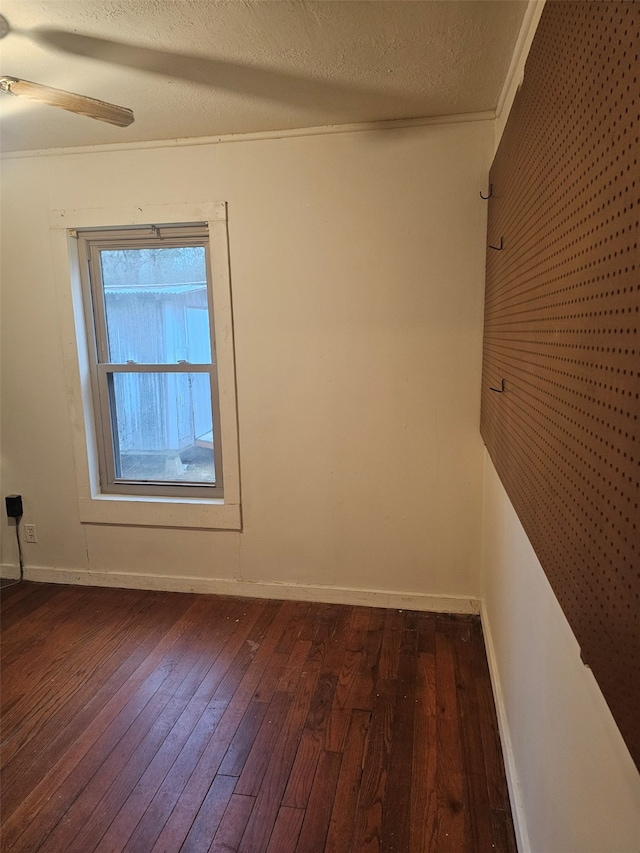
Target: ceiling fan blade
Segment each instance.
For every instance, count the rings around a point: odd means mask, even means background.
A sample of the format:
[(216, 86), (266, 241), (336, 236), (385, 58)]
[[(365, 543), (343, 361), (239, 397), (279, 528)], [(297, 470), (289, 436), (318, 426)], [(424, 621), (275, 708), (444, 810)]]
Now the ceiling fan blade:
[(125, 127), (131, 124), (134, 120), (133, 112), (129, 109), (86, 96), (76, 94), (18, 78), (0, 76), (0, 90), (13, 95), (26, 97), (48, 105), (55, 106), (82, 115), (121, 127)]

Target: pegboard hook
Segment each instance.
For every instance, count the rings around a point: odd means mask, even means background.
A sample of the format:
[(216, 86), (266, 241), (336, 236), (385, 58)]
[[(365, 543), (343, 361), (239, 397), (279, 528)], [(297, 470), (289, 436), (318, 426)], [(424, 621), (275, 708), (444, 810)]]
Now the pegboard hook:
[(489, 185), (489, 192), (487, 196), (483, 195), (482, 191), (480, 191), (480, 197), (484, 200), (489, 200), (492, 196), (493, 192), (493, 188), (491, 182)]
[(499, 393), (503, 393), (505, 390), (505, 380), (504, 377), (501, 381), (501, 387), (499, 388), (495, 388), (490, 386), (489, 390)]

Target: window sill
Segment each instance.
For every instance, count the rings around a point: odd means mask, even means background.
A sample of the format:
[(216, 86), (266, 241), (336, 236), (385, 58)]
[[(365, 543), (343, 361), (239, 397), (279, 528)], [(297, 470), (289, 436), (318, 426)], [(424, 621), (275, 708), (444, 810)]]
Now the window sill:
[(79, 498), (80, 521), (87, 524), (101, 524), (125, 526), (141, 526), (240, 530), (242, 526), (240, 504), (226, 504), (220, 499), (189, 499), (161, 498), (120, 495), (98, 495), (90, 498)]

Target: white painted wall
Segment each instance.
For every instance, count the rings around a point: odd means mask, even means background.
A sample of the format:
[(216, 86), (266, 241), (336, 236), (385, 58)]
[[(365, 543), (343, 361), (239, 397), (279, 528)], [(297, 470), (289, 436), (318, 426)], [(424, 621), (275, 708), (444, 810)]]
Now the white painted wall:
[[(250, 592), (250, 584), (285, 584), (278, 593), (340, 598), (339, 588), (407, 593), (413, 596), (477, 597), (481, 518), (482, 452), (478, 429), (486, 209), (478, 194), (485, 186), (493, 135), (492, 122), (483, 121), (245, 142), (64, 154), (3, 161), (3, 426), (4, 490), (23, 493), (26, 521), (36, 523), (39, 543), (24, 547), (28, 577), (68, 579), (177, 588), (213, 589), (212, 579), (241, 581), (238, 592)], [(80, 525), (48, 225), (49, 209), (228, 201), (235, 328), (244, 531), (234, 532)], [(15, 561), (13, 543), (5, 535), (4, 570)], [(299, 585), (331, 588), (302, 592)]]
[(591, 671), (581, 663), (579, 646), (489, 458), (486, 453), (484, 498), (483, 587), (483, 623), (501, 715), (503, 742), (511, 778), (512, 798), (520, 807), (521, 852), (538, 853), (637, 853), (640, 848), (640, 777)]
[[(500, 726), (521, 853), (638, 853), (640, 849), (640, 777), (590, 670), (581, 663), (579, 647), (490, 459), (485, 450), (482, 567), (483, 624), (497, 702)], [(525, 18), (517, 55), (501, 100), (503, 108), (496, 121), (496, 148), (523, 75), (524, 65), (544, 3), (532, 3)]]

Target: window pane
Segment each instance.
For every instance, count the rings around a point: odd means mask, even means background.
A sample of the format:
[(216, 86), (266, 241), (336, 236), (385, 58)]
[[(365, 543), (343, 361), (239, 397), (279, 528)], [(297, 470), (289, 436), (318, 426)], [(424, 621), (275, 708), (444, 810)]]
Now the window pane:
[(173, 373), (110, 373), (110, 395), (113, 430), (116, 479), (186, 483), (215, 483), (210, 376), (204, 373)]
[(182, 361), (193, 363), (211, 363), (205, 248), (201, 246), (169, 248), (101, 250), (100, 257), (105, 304), (109, 357), (110, 363), (175, 363)]

